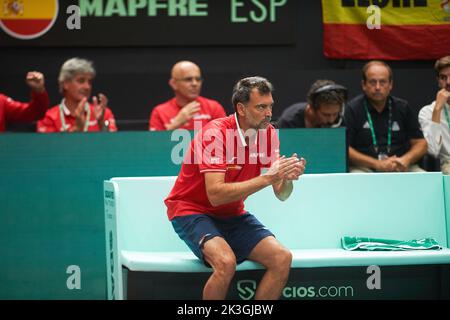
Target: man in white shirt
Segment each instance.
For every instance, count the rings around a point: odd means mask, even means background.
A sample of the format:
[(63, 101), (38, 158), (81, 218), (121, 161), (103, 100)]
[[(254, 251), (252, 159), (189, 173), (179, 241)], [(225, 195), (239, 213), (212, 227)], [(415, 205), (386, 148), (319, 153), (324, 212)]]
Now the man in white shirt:
[(436, 157), (440, 158), (442, 173), (450, 175), (450, 55), (439, 59), (435, 64), (435, 68), (437, 75), (438, 84), (440, 89), (437, 93), (436, 100), (429, 105), (423, 107), (419, 114), (419, 121), (428, 144), (428, 153)]

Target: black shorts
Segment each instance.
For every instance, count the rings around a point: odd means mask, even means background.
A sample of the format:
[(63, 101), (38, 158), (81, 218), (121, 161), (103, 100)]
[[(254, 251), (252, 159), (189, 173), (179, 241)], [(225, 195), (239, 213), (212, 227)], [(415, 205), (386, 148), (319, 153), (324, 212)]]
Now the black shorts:
[(216, 216), (205, 214), (196, 214), (176, 217), (172, 220), (172, 224), (179, 237), (184, 241), (197, 257), (210, 267), (208, 263), (204, 260), (202, 249), (205, 242), (217, 236), (224, 238), (233, 251), (236, 257), (236, 261), (238, 264), (246, 260), (253, 249), (261, 240), (268, 236), (274, 236), (271, 232), (252, 215), (246, 212), (245, 214), (234, 217), (220, 218)]

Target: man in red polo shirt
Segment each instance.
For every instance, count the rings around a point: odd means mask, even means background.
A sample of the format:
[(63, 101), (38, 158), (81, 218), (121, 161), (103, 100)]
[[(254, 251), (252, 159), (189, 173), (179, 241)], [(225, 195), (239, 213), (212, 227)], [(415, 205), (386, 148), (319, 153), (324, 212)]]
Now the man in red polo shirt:
[(296, 154), (291, 157), (279, 157), (279, 143), (275, 129), (270, 124), (273, 103), (272, 94), (272, 85), (266, 79), (259, 77), (251, 77), (240, 80), (234, 88), (232, 100), (236, 113), (228, 117), (211, 121), (195, 136), (184, 159), (180, 173), (171, 192), (165, 201), (169, 219), (178, 235), (205, 264), (212, 267), (213, 272), (205, 285), (203, 292), (203, 299), (224, 299), (238, 263), (247, 259), (258, 262), (267, 268), (255, 294), (255, 299), (278, 299), (288, 278), (292, 257), (291, 253), (278, 242), (270, 231), (266, 228), (252, 215), (244, 209), (244, 200), (250, 195), (272, 184), (275, 195), (283, 201), (289, 197), (293, 189), (293, 180), (297, 180), (304, 171), (306, 162), (302, 157), (299, 161)]
[(107, 97), (103, 94), (99, 94), (99, 97), (93, 97), (92, 103), (88, 103), (92, 90), (92, 83), (95, 73), (92, 62), (84, 59), (73, 58), (66, 61), (61, 68), (59, 76), (59, 88), (64, 97), (61, 103), (48, 110), (43, 119), (38, 122), (37, 127), (37, 131), (42, 133), (61, 132), (70, 132), (117, 131), (114, 116), (112, 112), (107, 106)]
[(195, 64), (189, 61), (182, 61), (175, 64), (172, 69), (169, 84), (173, 90), (175, 97), (164, 103), (157, 106), (152, 110), (149, 123), (149, 131), (174, 130), (180, 128), (188, 130), (194, 130), (194, 122), (199, 122), (201, 127), (213, 119), (224, 117), (226, 116), (225, 110), (217, 101), (205, 98), (200, 96), (202, 80), (200, 68)]
[(29, 122), (37, 120), (43, 117), (49, 105), (49, 98), (45, 88), (45, 82), (44, 75), (39, 72), (33, 71), (26, 74), (26, 82), (31, 89), (31, 101), (28, 103), (19, 102), (13, 100), (9, 97), (0, 93), (0, 133), (6, 130), (6, 122)]

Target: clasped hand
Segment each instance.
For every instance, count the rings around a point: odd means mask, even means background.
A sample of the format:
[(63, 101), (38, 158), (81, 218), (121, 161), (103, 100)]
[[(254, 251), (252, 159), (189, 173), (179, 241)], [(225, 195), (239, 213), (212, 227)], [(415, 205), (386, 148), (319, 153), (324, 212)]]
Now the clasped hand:
[(286, 181), (298, 180), (299, 178), (304, 172), (306, 165), (306, 160), (303, 158), (298, 158), (296, 152), (290, 157), (281, 156), (274, 162), (265, 175), (267, 175), (273, 178), (274, 182), (281, 180), (288, 180)]

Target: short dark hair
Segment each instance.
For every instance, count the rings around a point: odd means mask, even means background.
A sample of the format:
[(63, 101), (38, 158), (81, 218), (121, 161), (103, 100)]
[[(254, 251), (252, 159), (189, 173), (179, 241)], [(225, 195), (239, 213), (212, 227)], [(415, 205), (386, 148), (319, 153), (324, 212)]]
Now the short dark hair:
[[(333, 80), (318, 80), (314, 82), (311, 86), (309, 91), (307, 95), (307, 102), (314, 110), (318, 109), (320, 105), (325, 104), (337, 104), (341, 106), (346, 102), (347, 96), (346, 91), (342, 86), (342, 89), (327, 89), (324, 87), (337, 84)], [(322, 88), (326, 91), (320, 92), (316, 92)]]
[(389, 81), (392, 82), (393, 78), (393, 72), (391, 68), (388, 64), (383, 61), (379, 60), (372, 60), (365, 64), (362, 69), (362, 78), (365, 83), (367, 80), (367, 78), (366, 74), (368, 69), (373, 65), (379, 65), (383, 66), (387, 68), (389, 73)]
[(434, 67), (436, 71), (437, 76), (439, 76), (440, 71), (445, 68), (450, 67), (450, 55), (441, 58), (437, 60)]
[(238, 81), (235, 85), (233, 89), (232, 98), (232, 104), (236, 112), (238, 103), (247, 104), (249, 101), (251, 92), (255, 87), (261, 95), (266, 95), (272, 93), (274, 89), (272, 84), (266, 79), (262, 77), (256, 76), (244, 78)]

